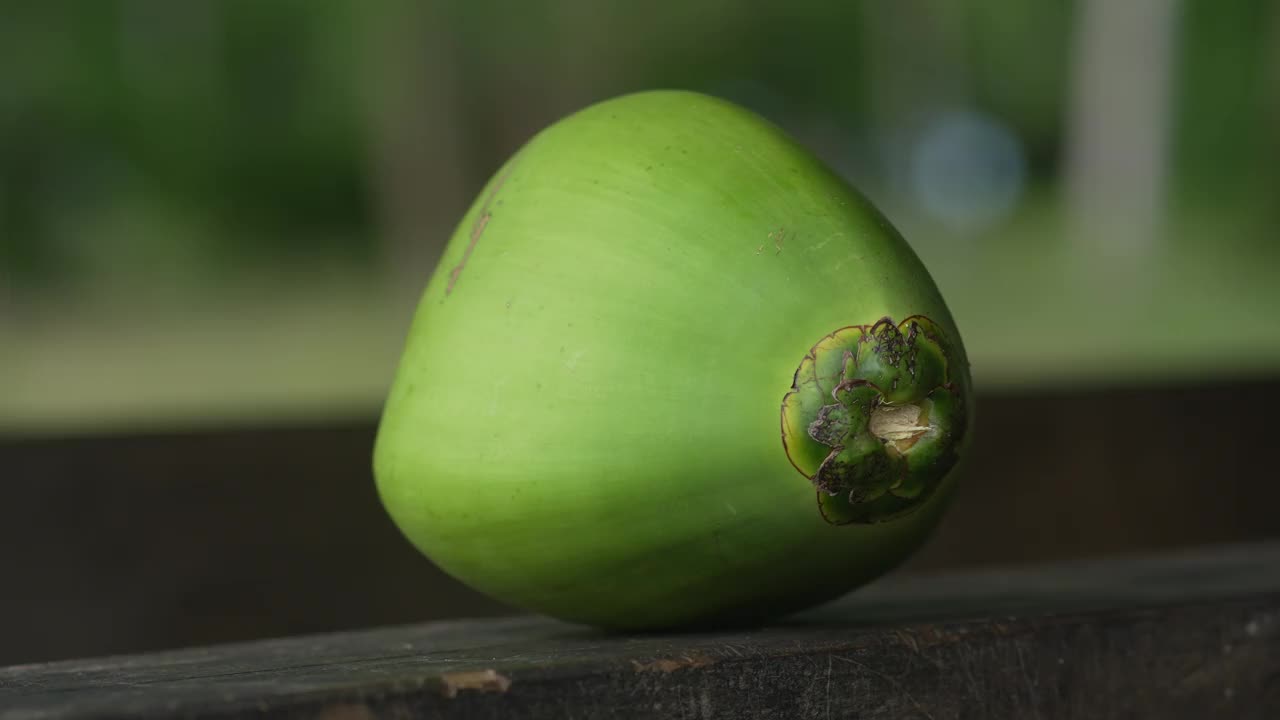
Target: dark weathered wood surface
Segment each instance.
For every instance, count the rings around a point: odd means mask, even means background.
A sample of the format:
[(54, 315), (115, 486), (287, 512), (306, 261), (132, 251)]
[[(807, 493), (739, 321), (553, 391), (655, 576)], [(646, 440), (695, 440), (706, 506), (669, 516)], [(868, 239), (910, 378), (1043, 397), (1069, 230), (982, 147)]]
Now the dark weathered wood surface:
[[(449, 579), (405, 541), (378, 500), (370, 464), (378, 417), (372, 412), (364, 418), (278, 424), (132, 427), (127, 432), (60, 437), (0, 437), (0, 582), (23, 592), (0, 592), (0, 666), (197, 646), (511, 612)], [(1249, 542), (1280, 538), (1280, 490), (1271, 456), (1257, 450), (1274, 446), (1273, 408), (1280, 407), (1280, 373), (1219, 383), (1043, 388), (980, 393), (972, 446), (958, 478), (960, 488), (935, 537), (909, 562), (912, 570), (948, 570), (983, 563), (1039, 563), (1132, 552), (1153, 552), (1213, 543)], [(1124, 417), (1124, 432), (1080, 432), (1098, 423), (1100, 412)], [(1225, 398), (1249, 398), (1231, 406), (1231, 423), (1215, 411)]]
[(1190, 553), (1010, 571), (892, 578), (844, 600), (771, 627), (739, 632), (618, 637), (531, 617), (431, 624), (133, 656), (0, 668), (0, 718), (7, 720), (84, 717), (301, 717), (351, 720), (380, 717), (537, 718), (649, 717), (658, 718), (1280, 718), (1280, 543), (1205, 549)]

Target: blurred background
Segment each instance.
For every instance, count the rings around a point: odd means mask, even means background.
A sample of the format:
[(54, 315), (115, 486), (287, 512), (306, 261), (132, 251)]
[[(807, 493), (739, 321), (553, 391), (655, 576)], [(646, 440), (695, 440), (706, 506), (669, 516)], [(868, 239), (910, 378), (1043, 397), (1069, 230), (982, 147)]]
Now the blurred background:
[(454, 225), (496, 166), (540, 128), (589, 103), (630, 91), (668, 86), (710, 92), (744, 104), (784, 127), (855, 184), (888, 214), (927, 263), (965, 334), (981, 402), (976, 446), (955, 511), (907, 571), (1032, 562), (1280, 536), (1273, 413), (1280, 400), (1280, 5), (1270, 0), (956, 0), (606, 3), (594, 1), (333, 3), (233, 0), (106, 0), (76, 3), (4, 3), (0, 10), (0, 563), (0, 665), (509, 611), (449, 581), (401, 540), (376, 503), (368, 464), (374, 429), (415, 303)]

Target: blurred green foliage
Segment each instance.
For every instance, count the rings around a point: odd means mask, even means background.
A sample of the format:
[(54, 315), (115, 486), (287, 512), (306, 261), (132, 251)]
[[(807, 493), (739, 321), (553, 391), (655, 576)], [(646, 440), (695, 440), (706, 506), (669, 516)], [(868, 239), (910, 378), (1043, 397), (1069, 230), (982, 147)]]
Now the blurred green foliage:
[[(75, 3), (7, 2), (0, 25), (0, 291), (0, 421), (222, 413), (374, 407), (394, 364), (407, 316), (447, 233), (492, 170), (535, 130), (592, 101), (650, 87), (681, 87), (718, 94), (750, 106), (795, 134), (882, 206), (926, 260), (965, 329), (982, 380), (1114, 375), (1118, 357), (1134, 378), (1231, 359), (1235, 368), (1280, 366), (1280, 332), (1267, 320), (1280, 299), (1273, 271), (1280, 261), (1280, 6), (1271, 0), (1177, 1), (1170, 80), (1168, 158), (1158, 244), (1129, 275), (1110, 275), (1107, 260), (1072, 234), (1066, 188), (1082, 50), (1080, 14), (1109, 7), (1103, 0), (963, 0), (604, 3), (588, 0), (325, 3), (302, 0), (101, 0)], [(921, 203), (917, 176), (921, 139), (958, 110), (1018, 152), (1015, 203), (977, 225), (950, 225)], [(1104, 74), (1124, 79), (1151, 50), (1138, 34), (1103, 59)], [(961, 199), (991, 168), (979, 164), (941, 177)], [(986, 151), (962, 145), (942, 157), (981, 161)], [(1212, 333), (1201, 343), (1184, 342), (1188, 322)], [(1090, 120), (1106, 128), (1111, 109), (1102, 104)]]
[[(406, 23), (422, 19), (405, 4), (215, 1), (107, 0), (90, 3), (19, 3), (8, 6), (0, 36), (0, 266), (16, 284), (35, 285), (93, 272), (111, 258), (216, 264), (268, 261), (293, 252), (336, 253), (365, 262), (377, 251), (362, 78), (370, 45), (357, 36), (368, 15), (402, 12)], [(463, 117), (476, 166), (459, 174), (475, 184), (501, 156), (484, 130), (495, 123), (492, 104), (475, 102), (486, 93), (484, 79), (520, 71), (527, 60), (564, 54), (597, 64), (577, 69), (596, 78), (595, 96), (654, 86), (692, 87), (734, 97), (782, 120), (804, 113), (821, 115), (851, 137), (863, 137), (901, 94), (929, 92), (931, 67), (964, 65), (943, 80), (966, 82), (970, 100), (1007, 123), (1022, 141), (1035, 182), (1053, 182), (1060, 167), (1074, 2), (977, 0), (960, 3), (905, 3), (898, 9), (860, 3), (667, 3), (598, 7), (582, 2), (544, 0), (525, 4), (446, 3), (437, 17), (453, 37), (449, 70), (459, 77), (456, 106), (431, 110)], [(1186, 195), (1226, 202), (1274, 193), (1280, 136), (1276, 129), (1276, 10), (1268, 0), (1190, 1), (1183, 4), (1175, 107), (1177, 187)], [(916, 37), (890, 37), (894, 75), (878, 75), (867, 46), (896, 26), (876, 16), (896, 14)], [(529, 86), (571, 83), (572, 77), (528, 76)], [(921, 82), (923, 88), (877, 87), (904, 78)]]
[(1182, 50), (1176, 72), (1178, 93), (1172, 111), (1177, 129), (1174, 155), (1176, 187), (1181, 201), (1222, 203), (1231, 210), (1239, 210), (1241, 198), (1265, 206), (1272, 221), (1280, 221), (1280, 204), (1276, 203), (1280, 186), (1280, 6), (1269, 0), (1235, 0), (1223, 4), (1198, 0), (1186, 3), (1182, 20)]
[[(9, 8), (0, 29), (0, 195), (0, 262), (16, 281), (31, 285), (112, 269), (121, 257), (142, 264), (175, 256), (190, 263), (232, 263), (297, 249), (337, 251), (364, 258), (372, 252), (367, 231), (370, 221), (362, 123), (352, 67), (358, 60), (345, 32), (351, 9), (342, 3), (252, 2), (118, 2), (24, 4)], [(161, 225), (161, 232), (137, 232), (138, 223)]]

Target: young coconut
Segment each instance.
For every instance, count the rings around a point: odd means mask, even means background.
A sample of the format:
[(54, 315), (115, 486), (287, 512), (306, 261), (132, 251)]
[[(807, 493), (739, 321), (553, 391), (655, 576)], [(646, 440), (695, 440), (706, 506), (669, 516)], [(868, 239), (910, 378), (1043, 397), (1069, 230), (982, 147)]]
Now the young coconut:
[(421, 299), (379, 427), (373, 464), (380, 498), (396, 524), (413, 544), (453, 577), (504, 602), (570, 621), (620, 630), (766, 621), (840, 596), (900, 563), (924, 542), (949, 501), (972, 410), (968, 364), (956, 327), (930, 275), (896, 230), (860, 195), (775, 126), (729, 102), (689, 92), (657, 91), (623, 96), (582, 110), (541, 131), (500, 168), (465, 215)]

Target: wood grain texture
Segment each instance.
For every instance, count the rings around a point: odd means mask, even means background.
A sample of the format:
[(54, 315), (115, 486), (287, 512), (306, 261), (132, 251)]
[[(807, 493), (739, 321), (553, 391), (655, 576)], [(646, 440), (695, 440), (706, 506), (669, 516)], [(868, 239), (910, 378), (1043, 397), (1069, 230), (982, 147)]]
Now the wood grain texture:
[(617, 637), (533, 617), (426, 624), (101, 659), (18, 666), (0, 670), (0, 719), (238, 717), (355, 719), (376, 718), (1129, 718), (1280, 718), (1280, 543), (1227, 546), (1169, 555), (1059, 565), (1037, 569), (904, 577), (869, 587), (839, 602), (771, 627), (730, 632)]

